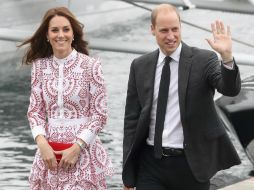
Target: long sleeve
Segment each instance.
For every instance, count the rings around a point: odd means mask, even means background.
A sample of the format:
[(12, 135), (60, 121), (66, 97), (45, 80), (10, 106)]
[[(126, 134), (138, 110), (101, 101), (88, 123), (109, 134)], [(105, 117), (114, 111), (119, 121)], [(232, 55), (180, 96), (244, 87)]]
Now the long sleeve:
[(234, 69), (229, 69), (222, 64), (219, 64), (219, 60), (214, 52), (208, 59), (206, 77), (211, 85), (215, 88), (216, 88), (218, 92), (224, 95), (229, 96), (234, 96), (238, 94), (241, 88), (241, 81), (238, 67), (235, 62), (236, 61), (233, 61), (234, 67)]
[(31, 88), (30, 103), (28, 109), (27, 115), (28, 119), (32, 132), (33, 137), (34, 139), (40, 134), (45, 136), (46, 116), (46, 110), (45, 105), (43, 100), (42, 87), (42, 71), (40, 67), (40, 61), (38, 60), (32, 64), (31, 79)]
[(87, 143), (88, 145), (92, 143), (95, 139), (98, 134), (102, 129), (106, 123), (107, 119), (107, 106), (106, 91), (102, 69), (100, 62), (98, 60), (92, 59), (88, 65), (88, 69), (85, 70), (89, 72), (85, 74), (87, 75), (86, 80), (89, 80), (89, 109), (90, 109), (89, 113), (90, 117), (89, 121), (78, 136), (77, 137), (81, 139)]

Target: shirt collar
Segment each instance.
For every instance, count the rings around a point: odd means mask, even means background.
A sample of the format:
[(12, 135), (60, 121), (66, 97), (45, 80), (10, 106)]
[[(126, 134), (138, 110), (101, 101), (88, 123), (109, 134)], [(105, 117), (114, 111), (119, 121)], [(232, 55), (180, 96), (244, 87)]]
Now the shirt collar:
[[(178, 63), (179, 63), (182, 46), (182, 43), (180, 43), (176, 50), (170, 55), (169, 55), (172, 59), (173, 60), (177, 62)], [(164, 60), (166, 56), (161, 50), (162, 49), (159, 49), (159, 53), (158, 62), (160, 64), (164, 63)]]

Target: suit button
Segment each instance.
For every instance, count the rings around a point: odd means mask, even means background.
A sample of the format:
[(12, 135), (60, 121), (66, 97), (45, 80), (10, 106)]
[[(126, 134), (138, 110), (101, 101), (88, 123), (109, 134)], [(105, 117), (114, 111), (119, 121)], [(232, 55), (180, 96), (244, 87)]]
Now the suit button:
[(185, 142), (184, 144), (184, 148), (186, 149), (187, 148), (187, 144)]

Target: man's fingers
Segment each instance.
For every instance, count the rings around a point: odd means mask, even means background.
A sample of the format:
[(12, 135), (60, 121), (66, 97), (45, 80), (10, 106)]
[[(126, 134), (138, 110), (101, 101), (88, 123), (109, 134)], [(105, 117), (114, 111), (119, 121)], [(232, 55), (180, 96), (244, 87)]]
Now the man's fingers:
[(215, 24), (216, 24), (216, 33), (219, 34), (221, 33), (221, 26), (219, 21), (217, 20)]
[(220, 29), (222, 34), (225, 34), (225, 29), (224, 24), (221, 20), (219, 23), (220, 23)]
[(227, 35), (230, 36), (231, 36), (231, 33), (230, 26), (227, 26)]
[(213, 47), (213, 41), (210, 39), (206, 39), (206, 40), (211, 47)]
[(228, 25), (227, 27), (227, 31), (226, 29), (223, 22), (218, 20), (216, 20), (215, 23), (212, 23), (211, 26), (213, 34), (224, 34), (231, 35), (230, 31), (230, 27)]
[(215, 40), (216, 34), (216, 28), (214, 23), (212, 23), (211, 25), (212, 33)]

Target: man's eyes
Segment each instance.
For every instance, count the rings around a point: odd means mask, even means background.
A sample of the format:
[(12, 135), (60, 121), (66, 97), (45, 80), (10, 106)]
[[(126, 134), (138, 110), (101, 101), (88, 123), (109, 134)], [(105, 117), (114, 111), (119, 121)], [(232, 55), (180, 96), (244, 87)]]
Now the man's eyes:
[(167, 33), (169, 31), (165, 29), (166, 30), (161, 30), (162, 33)]
[(168, 33), (169, 31), (174, 32), (178, 32), (178, 28), (173, 28), (170, 30), (166, 29), (164, 30), (160, 30), (161, 33)]

